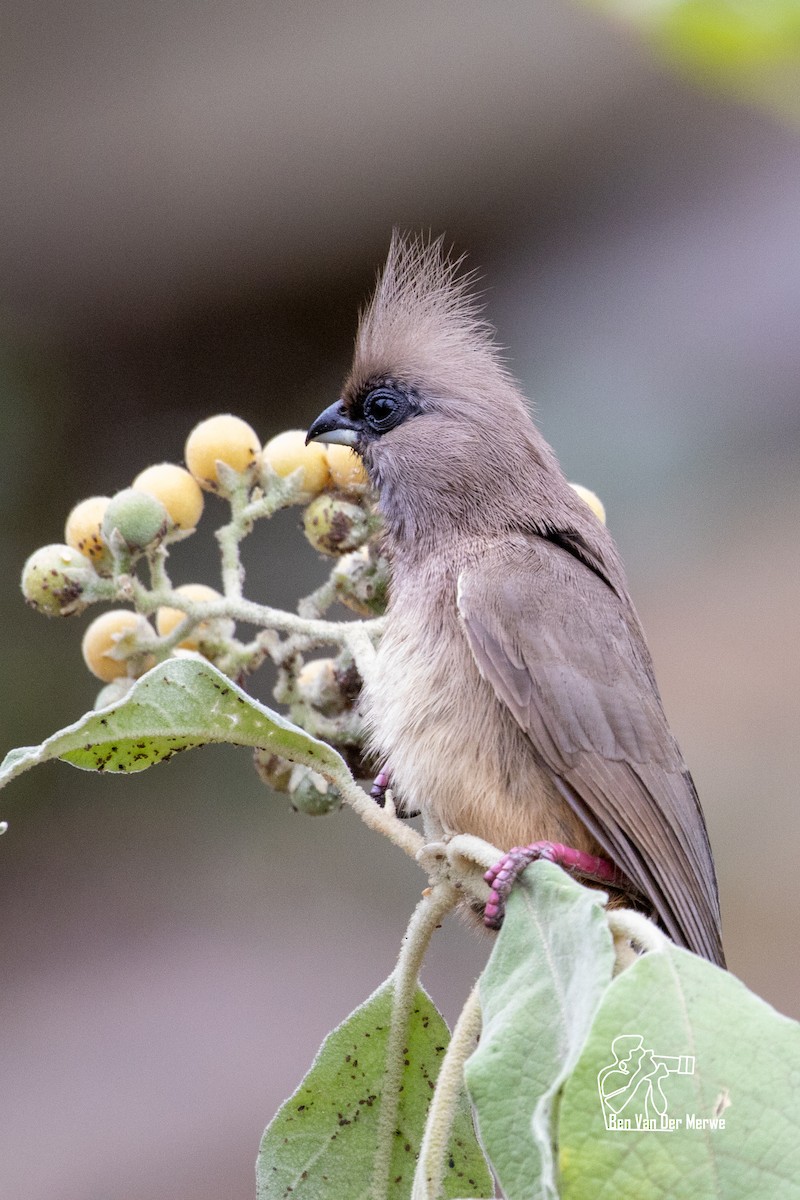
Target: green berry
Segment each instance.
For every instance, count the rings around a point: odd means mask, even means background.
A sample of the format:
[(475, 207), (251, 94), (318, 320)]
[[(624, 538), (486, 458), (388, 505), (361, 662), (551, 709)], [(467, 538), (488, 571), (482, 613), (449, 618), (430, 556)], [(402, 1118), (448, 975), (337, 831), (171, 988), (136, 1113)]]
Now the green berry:
[(102, 522), (102, 535), (110, 546), (115, 532), (129, 551), (139, 553), (161, 540), (167, 531), (170, 522), (168, 513), (161, 501), (148, 493), (132, 488), (127, 488), (115, 495), (108, 504)]
[(323, 815), (340, 808), (342, 803), (340, 793), (320, 775), (306, 767), (294, 766), (289, 792), (293, 810), (310, 815)]
[(52, 544), (40, 548), (29, 557), (23, 568), (21, 583), (22, 591), (28, 603), (38, 611), (48, 616), (62, 616), (78, 614), (86, 608), (86, 602), (82, 598), (87, 587), (97, 579), (91, 561), (80, 552), (65, 544)]
[(305, 536), (315, 549), (328, 556), (340, 556), (361, 546), (371, 534), (369, 516), (360, 505), (334, 495), (324, 494), (317, 497), (305, 510), (303, 520)]

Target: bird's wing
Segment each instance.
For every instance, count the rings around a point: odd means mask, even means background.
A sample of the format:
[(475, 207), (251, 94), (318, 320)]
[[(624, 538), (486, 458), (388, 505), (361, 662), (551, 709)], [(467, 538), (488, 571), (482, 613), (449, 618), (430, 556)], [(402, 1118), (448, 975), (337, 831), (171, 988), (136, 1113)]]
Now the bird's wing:
[(723, 965), (716, 881), (705, 824), (694, 786), (663, 712), (643, 634), (627, 596), (618, 594), (605, 580), (566, 549), (541, 537), (529, 536), (489, 550), (478, 563), (466, 569), (458, 579), (458, 607), (477, 666), (527, 734), (563, 796), (609, 856), (649, 900), (674, 941)]

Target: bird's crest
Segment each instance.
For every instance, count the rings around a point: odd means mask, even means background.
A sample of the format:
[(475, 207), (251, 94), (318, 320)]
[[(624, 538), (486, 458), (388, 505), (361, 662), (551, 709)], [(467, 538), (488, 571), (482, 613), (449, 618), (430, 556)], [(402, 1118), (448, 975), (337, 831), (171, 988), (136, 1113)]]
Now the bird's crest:
[(357, 388), (376, 376), (396, 376), (449, 391), (455, 386), (467, 391), (489, 393), (509, 380), (494, 339), (494, 331), (482, 316), (482, 306), (474, 291), (476, 273), (462, 271), (464, 259), (446, 251), (443, 238), (432, 239), (393, 232), (388, 257), (371, 300), (361, 316), (357, 337), (351, 383)]

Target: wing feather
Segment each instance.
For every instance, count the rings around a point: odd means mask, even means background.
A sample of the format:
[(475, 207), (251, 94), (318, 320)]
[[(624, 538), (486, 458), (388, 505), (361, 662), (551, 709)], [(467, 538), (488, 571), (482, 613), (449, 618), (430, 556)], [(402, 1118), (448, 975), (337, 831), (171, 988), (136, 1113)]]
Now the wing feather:
[(458, 604), (466, 635), (479, 669), (528, 735), (563, 796), (603, 848), (650, 902), (673, 940), (723, 966), (716, 881), (705, 824), (695, 788), (666, 720), (643, 635), (629, 600), (562, 547), (532, 535), (494, 549), (462, 573), (458, 582)]

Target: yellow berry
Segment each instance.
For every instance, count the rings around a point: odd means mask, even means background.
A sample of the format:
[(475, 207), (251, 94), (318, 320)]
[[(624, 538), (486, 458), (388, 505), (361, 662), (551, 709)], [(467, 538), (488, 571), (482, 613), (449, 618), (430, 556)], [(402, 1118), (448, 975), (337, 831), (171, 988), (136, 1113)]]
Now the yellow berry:
[(359, 690), (356, 673), (348, 669), (342, 670), (336, 660), (331, 658), (313, 660), (305, 663), (298, 674), (296, 683), (298, 696), (305, 703), (327, 716), (337, 715), (350, 707)]
[(203, 512), (204, 500), (200, 486), (190, 472), (180, 466), (169, 463), (162, 463), (145, 468), (133, 481), (133, 488), (149, 494), (159, 500), (165, 507), (173, 525), (179, 530), (193, 530), (197, 525)]
[[(179, 648), (187, 650), (197, 650), (203, 641), (224, 638), (232, 636), (235, 626), (230, 618), (218, 618), (199, 622), (183, 641), (179, 642)], [(209, 603), (222, 599), (221, 594), (213, 588), (204, 584), (186, 584), (175, 589), (176, 593), (195, 603)], [(187, 614), (173, 607), (163, 606), (156, 611), (156, 628), (159, 635), (163, 637), (167, 636), (174, 631)]]
[(305, 444), (305, 432), (300, 430), (288, 430), (272, 438), (265, 446), (262, 452), (262, 462), (283, 478), (296, 470), (301, 469), (300, 490), (296, 498), (298, 503), (305, 503), (317, 496), (329, 482), (329, 469), (328, 458), (324, 446), (317, 443)]
[(83, 596), (86, 589), (97, 577), (90, 559), (72, 547), (64, 544), (51, 544), (40, 548), (29, 557), (23, 567), (21, 586), (26, 602), (46, 616), (60, 616), (73, 615), (81, 612), (87, 607)]
[(96, 618), (86, 629), (82, 642), (82, 652), (84, 660), (91, 673), (104, 682), (109, 683), (116, 678), (129, 674), (129, 660), (110, 657), (110, 652), (114, 650), (123, 636), (134, 633), (146, 624), (141, 616), (129, 610), (111, 610)]
[(590, 508), (601, 523), (606, 524), (606, 512), (604, 504), (595, 493), (583, 485), (575, 483), (570, 483), (570, 485), (576, 493)]
[(259, 438), (249, 424), (240, 418), (229, 414), (221, 414), (200, 422), (191, 432), (185, 445), (185, 458), (189, 471), (203, 489), (219, 492), (223, 490), (218, 476), (217, 461), (222, 462), (235, 471), (243, 473), (253, 466), (261, 449)]
[(334, 684), (335, 680), (336, 663), (333, 658), (325, 658), (310, 661), (304, 664), (297, 677), (297, 682), (300, 693), (309, 703), (314, 703), (320, 690), (326, 690)]
[(359, 491), (368, 485), (368, 477), (361, 458), (349, 447), (338, 444), (327, 444), (325, 448), (332, 483), (336, 487), (346, 491)]
[(65, 527), (65, 543), (89, 558), (98, 567), (110, 564), (111, 557), (109, 549), (102, 535), (101, 528), (104, 515), (110, 501), (110, 497), (94, 496), (79, 502), (68, 515)]

